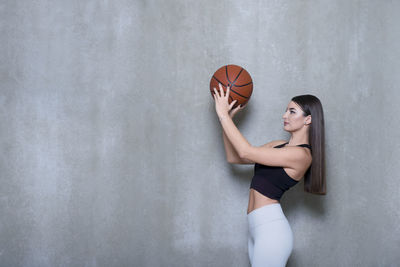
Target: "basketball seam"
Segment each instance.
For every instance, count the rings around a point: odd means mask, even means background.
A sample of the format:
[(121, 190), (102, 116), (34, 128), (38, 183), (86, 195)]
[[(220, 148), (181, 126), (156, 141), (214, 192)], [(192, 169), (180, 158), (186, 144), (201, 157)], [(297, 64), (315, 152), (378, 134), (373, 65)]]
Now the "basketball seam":
[[(230, 90), (236, 94), (246, 99), (250, 98), (245, 96), (244, 96), (240, 94), (231, 88)], [(225, 87), (227, 87), (225, 84), (220, 81), (214, 76), (213, 77), (214, 79), (220, 83)], [(232, 85), (235, 86), (237, 85)]]
[(252, 84), (252, 82), (249, 82), (249, 83), (241, 85), (233, 85), (236, 87), (242, 87)]
[(231, 89), (231, 91), (242, 97), (248, 99), (246, 98), (250, 98), (245, 96), (244, 96)]
[(242, 68), (237, 76), (233, 82), (232, 84), (233, 86), (240, 75), (243, 70), (243, 68)]
[(214, 76), (212, 77), (224, 86), (227, 87), (224, 83), (220, 81)]
[[(228, 81), (231, 85), (231, 91), (242, 97), (246, 99), (248, 99), (248, 97), (246, 97), (238, 93), (234, 90), (232, 90), (232, 89), (233, 86), (240, 87), (246, 86), (244, 85), (240, 86), (236, 86), (235, 84), (236, 80), (237, 80), (244, 69), (245, 68), (241, 68), (240, 72), (238, 74), (233, 82), (230, 81), (228, 73), (228, 65), (225, 66), (226, 72), (226, 77)], [(251, 82), (247, 84), (246, 85), (247, 85), (253, 83)]]
[(226, 70), (226, 76), (229, 83), (231, 83), (231, 86), (242, 87), (248, 85), (252, 83), (252, 81), (246, 84), (242, 85), (235, 85), (236, 80), (237, 80), (244, 69), (245, 68), (241, 68), (240, 72), (238, 74), (233, 82), (230, 81), (228, 74), (228, 66), (229, 65), (225, 66)]
[(228, 73), (228, 65), (225, 66), (226, 72), (226, 76), (229, 83), (232, 84), (232, 83), (229, 78)]

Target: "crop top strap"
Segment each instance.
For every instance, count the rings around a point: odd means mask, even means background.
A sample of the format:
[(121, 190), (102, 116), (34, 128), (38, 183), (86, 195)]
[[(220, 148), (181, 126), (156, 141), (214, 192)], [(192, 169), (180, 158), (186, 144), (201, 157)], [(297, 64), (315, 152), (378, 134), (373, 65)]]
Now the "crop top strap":
[[(301, 144), (296, 146), (306, 147), (310, 149), (311, 150), (312, 150), (311, 146), (308, 144)], [(290, 142), (287, 142), (276, 146), (273, 147), (275, 148), (280, 148), (289, 143)]]
[(288, 142), (275, 146), (274, 147), (274, 148), (278, 148), (282, 147), (287, 144), (289, 143)]
[(308, 144), (299, 144), (301, 145), (296, 145), (299, 146), (306, 147), (310, 149), (311, 150), (312, 150), (311, 146)]

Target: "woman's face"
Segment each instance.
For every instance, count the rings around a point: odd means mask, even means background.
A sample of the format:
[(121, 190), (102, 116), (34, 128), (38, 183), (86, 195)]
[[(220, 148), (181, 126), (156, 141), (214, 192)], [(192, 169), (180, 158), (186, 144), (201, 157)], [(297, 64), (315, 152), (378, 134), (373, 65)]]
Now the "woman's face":
[(284, 114), (282, 118), (283, 118), (284, 122), (284, 129), (287, 130), (291, 130), (293, 131), (297, 129), (300, 129), (305, 126), (304, 124), (306, 121), (308, 125), (310, 123), (305, 119), (308, 118), (303, 116), (303, 112), (301, 108), (295, 102), (291, 101), (288, 105)]

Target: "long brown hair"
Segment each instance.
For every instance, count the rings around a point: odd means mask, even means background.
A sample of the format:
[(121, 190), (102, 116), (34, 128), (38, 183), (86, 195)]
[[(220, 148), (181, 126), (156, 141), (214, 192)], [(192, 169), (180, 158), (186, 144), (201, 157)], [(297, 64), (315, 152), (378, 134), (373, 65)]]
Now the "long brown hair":
[(309, 193), (321, 195), (326, 195), (325, 158), (325, 136), (324, 117), (322, 105), (319, 99), (313, 95), (306, 94), (293, 97), (292, 100), (302, 108), (304, 117), (311, 115), (311, 123), (309, 126), (309, 140), (312, 150), (312, 164), (306, 172), (304, 178), (304, 190)]

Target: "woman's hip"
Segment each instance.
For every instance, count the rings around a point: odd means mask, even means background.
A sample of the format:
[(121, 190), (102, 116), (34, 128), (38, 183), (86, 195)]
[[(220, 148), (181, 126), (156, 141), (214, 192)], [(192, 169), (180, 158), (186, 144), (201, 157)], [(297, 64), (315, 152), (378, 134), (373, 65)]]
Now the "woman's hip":
[(259, 208), (255, 209), (248, 214), (247, 215), (248, 224), (250, 229), (266, 223), (268, 223), (277, 220), (284, 220), (288, 221), (281, 207), (280, 203), (273, 203), (271, 204), (265, 205)]
[(269, 237), (268, 240), (280, 240), (285, 243), (293, 243), (293, 233), (290, 225), (279, 203), (275, 203), (273, 204), (269, 204), (262, 207), (254, 210), (247, 215), (249, 231), (253, 239), (260, 238), (263, 236)]

